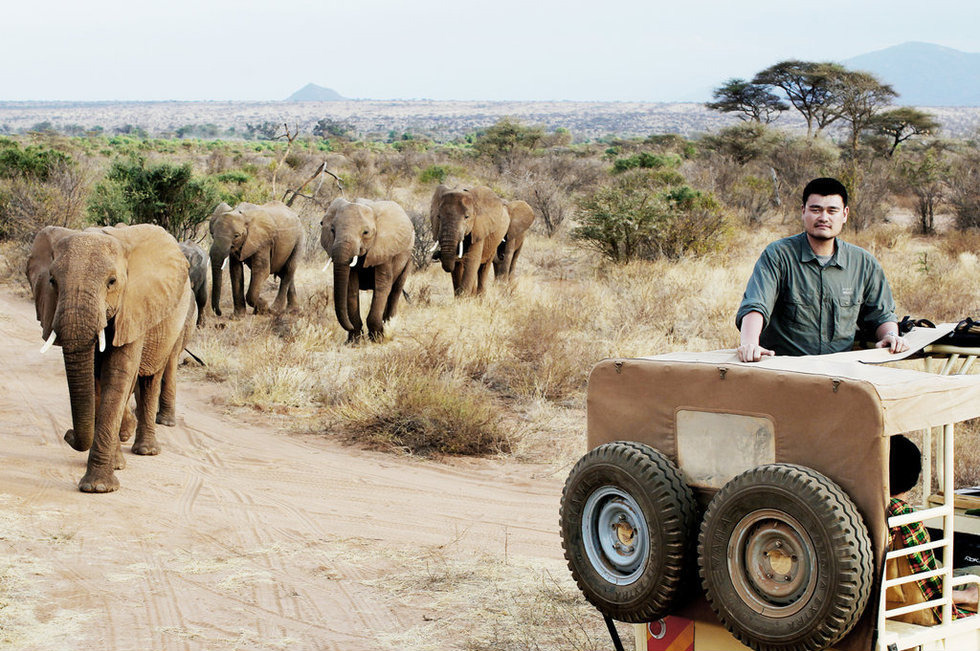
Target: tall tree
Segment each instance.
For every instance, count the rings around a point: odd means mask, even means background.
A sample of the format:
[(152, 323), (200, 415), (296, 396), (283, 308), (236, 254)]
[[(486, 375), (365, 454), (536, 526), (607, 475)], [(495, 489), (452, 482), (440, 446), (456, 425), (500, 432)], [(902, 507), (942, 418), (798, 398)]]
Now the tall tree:
[(874, 116), (868, 125), (874, 132), (892, 138), (892, 144), (888, 154), (890, 158), (900, 144), (914, 136), (923, 135), (933, 135), (939, 132), (940, 124), (929, 114), (911, 107), (901, 107), (880, 113)]
[(753, 84), (781, 89), (791, 105), (799, 111), (807, 123), (807, 138), (812, 138), (823, 129), (841, 117), (838, 78), (847, 71), (843, 66), (833, 63), (823, 63), (788, 60), (773, 65), (756, 74), (752, 81)]
[(850, 125), (850, 145), (852, 153), (856, 155), (860, 133), (870, 126), (875, 116), (898, 95), (890, 85), (883, 83), (872, 74), (860, 71), (840, 71), (832, 76), (834, 90), (839, 102), (840, 117)]
[(777, 95), (771, 92), (770, 87), (749, 82), (743, 79), (735, 78), (728, 80), (720, 87), (713, 91), (714, 102), (705, 103), (706, 108), (722, 112), (739, 114), (739, 119), (767, 124), (777, 119), (783, 111), (789, 110), (790, 106)]

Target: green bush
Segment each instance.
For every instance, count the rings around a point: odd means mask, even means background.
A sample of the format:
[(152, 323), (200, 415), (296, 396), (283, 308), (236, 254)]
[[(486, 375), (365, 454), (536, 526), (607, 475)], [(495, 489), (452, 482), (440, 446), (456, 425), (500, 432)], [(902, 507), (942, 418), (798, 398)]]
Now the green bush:
[(689, 254), (703, 254), (719, 249), (729, 231), (720, 203), (710, 194), (695, 190), (686, 185), (676, 185), (663, 188), (650, 183), (648, 174), (626, 177), (613, 187), (605, 187), (586, 197), (579, 203), (580, 223), (571, 233), (573, 238), (617, 263), (638, 259), (652, 259), (665, 258), (675, 260)]
[(440, 184), (444, 183), (449, 176), (458, 175), (465, 171), (460, 168), (455, 166), (436, 164), (422, 169), (419, 173), (419, 182), (425, 184), (431, 184), (433, 183)]
[(149, 223), (163, 227), (179, 240), (195, 237), (200, 224), (209, 218), (212, 208), (220, 201), (218, 190), (207, 180), (194, 177), (189, 163), (180, 165), (166, 163), (150, 166), (141, 157), (114, 163), (101, 183), (96, 186), (88, 204), (89, 221), (101, 225)]
[(0, 145), (0, 178), (27, 178), (42, 181), (47, 181), (55, 167), (59, 165), (69, 165), (72, 161), (68, 155), (62, 152), (33, 145), (21, 149), (14, 141), (4, 140)]
[(659, 169), (666, 168), (670, 169), (677, 168), (680, 164), (681, 160), (679, 156), (675, 154), (654, 154), (646, 152), (642, 152), (633, 156), (618, 159), (614, 162), (613, 173), (621, 173), (633, 169)]

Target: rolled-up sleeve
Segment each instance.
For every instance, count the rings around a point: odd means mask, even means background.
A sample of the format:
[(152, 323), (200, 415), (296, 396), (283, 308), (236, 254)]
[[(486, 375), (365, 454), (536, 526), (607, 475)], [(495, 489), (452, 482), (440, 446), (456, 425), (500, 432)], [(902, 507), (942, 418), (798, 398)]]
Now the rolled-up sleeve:
[(756, 264), (749, 280), (735, 319), (736, 328), (740, 330), (742, 320), (747, 313), (754, 311), (761, 313), (764, 319), (764, 327), (768, 325), (779, 289), (779, 280), (781, 276), (778, 259), (774, 256), (771, 245), (764, 250)]

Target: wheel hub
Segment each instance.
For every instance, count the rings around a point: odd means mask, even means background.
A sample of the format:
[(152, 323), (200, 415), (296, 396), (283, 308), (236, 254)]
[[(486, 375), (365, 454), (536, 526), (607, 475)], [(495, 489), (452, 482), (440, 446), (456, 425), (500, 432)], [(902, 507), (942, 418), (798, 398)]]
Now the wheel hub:
[(784, 512), (771, 509), (762, 509), (746, 515), (735, 527), (729, 542), (728, 555), (729, 571), (734, 588), (741, 598), (757, 612), (776, 617), (786, 617), (800, 611), (814, 592), (818, 571), (813, 562), (815, 555), (813, 544), (804, 527), (796, 520)]
[(587, 499), (583, 512), (582, 533), (586, 554), (593, 568), (606, 580), (617, 585), (627, 585), (637, 580), (641, 575), (650, 551), (650, 536), (642, 511), (632, 496), (618, 488), (606, 486), (597, 490)]

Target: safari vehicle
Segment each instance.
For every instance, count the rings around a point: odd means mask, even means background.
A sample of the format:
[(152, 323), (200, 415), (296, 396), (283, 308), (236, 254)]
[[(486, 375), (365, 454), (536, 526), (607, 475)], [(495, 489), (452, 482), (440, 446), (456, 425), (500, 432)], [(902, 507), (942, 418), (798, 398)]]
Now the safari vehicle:
[[(570, 571), (586, 598), (602, 612), (618, 645), (610, 619), (636, 623), (637, 649), (695, 649), (820, 650), (980, 649), (980, 615), (952, 620), (952, 586), (979, 581), (974, 575), (954, 576), (951, 562), (934, 571), (885, 580), (886, 561), (931, 548), (939, 558), (954, 559), (954, 529), (980, 531), (980, 519), (956, 513), (953, 482), (954, 424), (980, 416), (980, 376), (966, 373), (980, 350), (939, 344), (954, 324), (935, 328), (915, 328), (906, 336), (913, 350), (899, 356), (879, 349), (810, 357), (774, 357), (754, 364), (739, 363), (732, 351), (669, 354), (635, 359), (607, 359), (591, 371), (588, 393), (588, 453), (573, 467), (564, 487), (561, 509), (561, 535)], [(941, 491), (913, 515), (887, 518), (889, 438), (899, 433), (939, 432), (935, 465)], [(926, 576), (943, 576), (942, 599), (902, 606), (886, 605), (886, 588), (906, 585)], [(920, 520), (935, 528), (931, 544), (889, 551), (889, 527)], [(940, 373), (877, 364), (910, 357), (942, 360)], [(938, 605), (942, 623), (931, 627), (905, 623), (897, 618)], [(928, 498), (932, 481), (931, 442), (923, 445), (924, 493)]]

